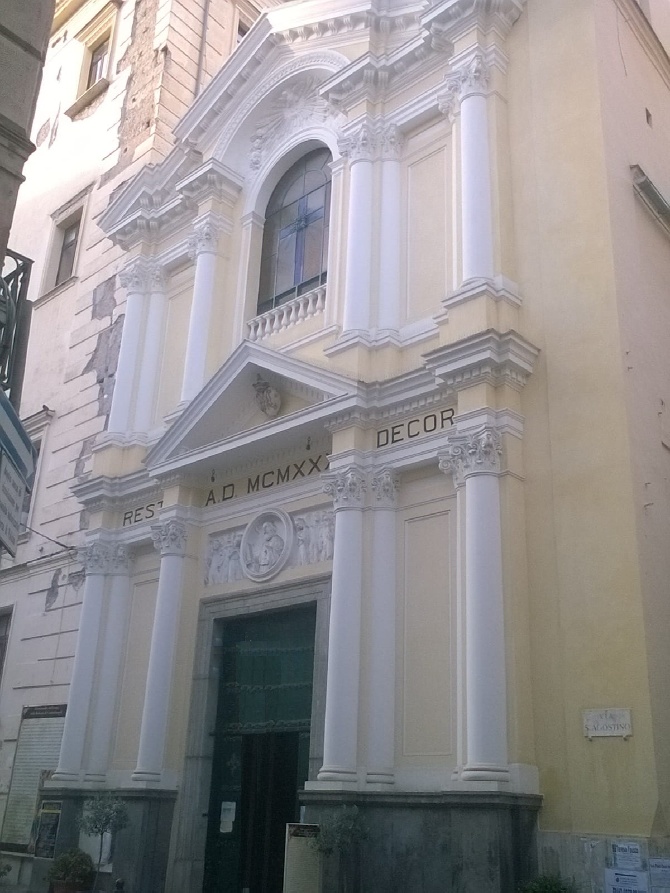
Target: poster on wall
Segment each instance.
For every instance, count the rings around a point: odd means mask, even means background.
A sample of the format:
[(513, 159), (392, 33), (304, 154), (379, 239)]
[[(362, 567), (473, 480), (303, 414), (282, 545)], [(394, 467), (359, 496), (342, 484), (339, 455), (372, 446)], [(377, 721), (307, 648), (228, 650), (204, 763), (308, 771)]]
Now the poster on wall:
[(636, 871), (628, 871), (616, 869), (607, 869), (605, 873), (605, 893), (648, 893), (649, 889), (648, 884), (648, 876), (646, 872)]
[(62, 809), (62, 800), (42, 800), (38, 811), (36, 832), (34, 848), (34, 855), (39, 858), (52, 859), (54, 856), (56, 841)]

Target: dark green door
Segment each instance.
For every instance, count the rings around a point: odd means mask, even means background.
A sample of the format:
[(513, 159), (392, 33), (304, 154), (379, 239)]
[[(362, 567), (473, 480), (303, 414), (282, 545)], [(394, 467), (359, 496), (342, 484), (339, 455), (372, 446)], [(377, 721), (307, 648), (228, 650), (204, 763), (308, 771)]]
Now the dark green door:
[(307, 780), (314, 652), (315, 608), (311, 607), (247, 617), (221, 622), (221, 666), (212, 773), (203, 893), (282, 893), (285, 824), (299, 820), (298, 791)]

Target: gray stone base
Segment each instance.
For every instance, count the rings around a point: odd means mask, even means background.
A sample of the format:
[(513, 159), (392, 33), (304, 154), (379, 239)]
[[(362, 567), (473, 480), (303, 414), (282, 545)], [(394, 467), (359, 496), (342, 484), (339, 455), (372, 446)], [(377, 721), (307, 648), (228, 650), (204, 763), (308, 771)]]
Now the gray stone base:
[(655, 886), (649, 870), (649, 859), (659, 858), (670, 860), (670, 837), (637, 837), (633, 835), (610, 836), (549, 831), (538, 831), (539, 868), (544, 873), (574, 880), (578, 889), (595, 893), (602, 893), (606, 890), (605, 871), (609, 868), (623, 868), (617, 864), (613, 855), (615, 844), (634, 842), (639, 845), (639, 866), (630, 870), (647, 873), (648, 889), (662, 891), (668, 888)]
[(342, 875), (347, 874), (346, 891), (383, 891), (389, 893), (516, 893), (519, 884), (535, 876), (537, 865), (537, 816), (541, 803), (539, 796), (468, 792), (425, 794), (391, 793), (331, 793), (308, 791), (300, 794), (305, 810), (305, 822), (321, 823), (331, 817), (344, 805), (356, 805), (368, 834), (340, 858), (331, 856), (325, 860), (323, 893), (336, 893), (345, 888)]
[[(167, 869), (170, 838), (176, 792), (156, 790), (141, 791), (113, 790), (112, 794), (121, 798), (126, 804), (129, 816), (129, 825), (115, 836), (112, 860), (112, 872), (100, 876), (98, 888), (113, 891), (116, 878), (124, 879), (126, 893), (163, 893)], [(69, 788), (57, 789), (49, 788), (49, 798), (63, 800), (63, 807), (56, 845), (56, 854), (77, 846), (79, 838), (78, 819), (81, 813), (84, 800), (96, 793), (91, 790), (80, 790)], [(46, 876), (52, 860), (35, 859), (29, 891), (43, 893), (48, 887)]]

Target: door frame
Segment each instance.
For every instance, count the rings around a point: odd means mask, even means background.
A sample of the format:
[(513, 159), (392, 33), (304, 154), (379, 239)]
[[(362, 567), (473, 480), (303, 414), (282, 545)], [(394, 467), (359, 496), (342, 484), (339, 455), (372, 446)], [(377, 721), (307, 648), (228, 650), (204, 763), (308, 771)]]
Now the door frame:
[(269, 586), (223, 596), (215, 596), (202, 600), (199, 607), (190, 709), (182, 781), (176, 806), (167, 891), (202, 890), (213, 755), (219, 679), (215, 650), (215, 629), (216, 621), (299, 607), (313, 602), (316, 606), (312, 707), (310, 725), (309, 780), (315, 780), (323, 762), (323, 748), (331, 579), (329, 574), (304, 582)]

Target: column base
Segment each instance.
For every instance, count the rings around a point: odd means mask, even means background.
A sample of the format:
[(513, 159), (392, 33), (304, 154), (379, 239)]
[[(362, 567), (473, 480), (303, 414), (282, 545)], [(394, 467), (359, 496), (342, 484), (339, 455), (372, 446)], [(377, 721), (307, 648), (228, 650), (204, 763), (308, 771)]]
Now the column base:
[(347, 769), (339, 767), (332, 767), (324, 766), (319, 772), (317, 776), (317, 781), (326, 781), (352, 783), (356, 783), (358, 779), (358, 775), (356, 770)]
[(366, 772), (365, 780), (367, 784), (382, 784), (393, 785), (395, 782), (394, 770), (390, 769), (379, 769)]
[(77, 772), (57, 769), (53, 774), (49, 780), (52, 782), (62, 782), (66, 783), (77, 782), (80, 780), (80, 772)]
[(137, 768), (131, 777), (131, 781), (136, 782), (141, 782), (145, 783), (147, 782), (160, 783), (162, 777), (162, 773), (138, 769)]
[(509, 767), (497, 764), (479, 763), (470, 763), (463, 767), (460, 776), (463, 781), (484, 781), (509, 782), (510, 778)]

